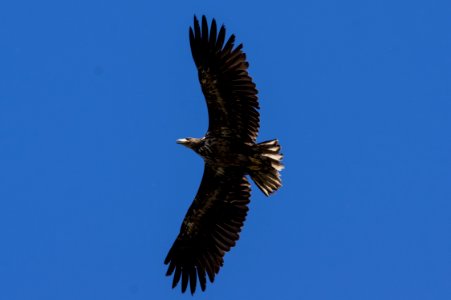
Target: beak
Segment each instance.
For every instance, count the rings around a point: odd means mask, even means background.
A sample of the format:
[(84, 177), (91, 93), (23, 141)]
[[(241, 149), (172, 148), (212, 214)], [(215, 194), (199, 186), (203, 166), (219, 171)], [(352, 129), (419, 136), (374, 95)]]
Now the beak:
[(189, 141), (185, 138), (181, 138), (183, 139), (177, 139), (176, 142), (178, 144), (186, 145), (188, 142)]

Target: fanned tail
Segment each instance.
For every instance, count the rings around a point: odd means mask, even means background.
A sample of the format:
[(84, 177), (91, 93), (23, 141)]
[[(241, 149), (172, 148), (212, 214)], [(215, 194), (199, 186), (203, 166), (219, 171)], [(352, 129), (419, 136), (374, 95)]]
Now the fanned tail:
[(277, 190), (282, 186), (280, 172), (284, 167), (282, 160), (283, 156), (280, 152), (281, 148), (277, 140), (266, 141), (258, 144), (258, 156), (255, 160), (253, 166), (252, 165), (250, 175), (253, 180), (261, 191), (267, 196), (268, 196)]

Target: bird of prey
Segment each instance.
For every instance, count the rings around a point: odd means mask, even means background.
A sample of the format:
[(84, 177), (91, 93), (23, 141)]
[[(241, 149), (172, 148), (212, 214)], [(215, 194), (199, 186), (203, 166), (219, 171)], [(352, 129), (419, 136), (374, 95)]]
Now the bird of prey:
[(207, 103), (209, 119), (208, 131), (204, 137), (180, 139), (176, 142), (193, 150), (204, 159), (204, 173), (196, 196), (185, 216), (179, 233), (164, 262), (168, 267), (167, 276), (173, 275), (173, 288), (181, 281), (181, 290), (185, 293), (189, 282), (191, 294), (195, 293), (197, 280), (203, 292), (206, 287), (206, 276), (212, 283), (223, 263), (224, 255), (235, 245), (247, 214), (250, 195), (250, 185), (246, 177), (250, 176), (260, 190), (267, 196), (279, 189), (281, 185), (280, 172), (283, 168), (282, 157), (278, 140), (273, 140), (257, 143), (256, 140), (259, 128), (259, 106), (256, 87), (248, 73), (248, 63), (241, 44), (234, 48), (235, 35), (231, 35), (226, 41), (225, 26), (218, 28), (214, 18), (209, 28), (205, 15), (200, 23), (194, 16), (194, 28), (189, 28), (189, 38), (192, 55), (196, 66), (201, 87)]

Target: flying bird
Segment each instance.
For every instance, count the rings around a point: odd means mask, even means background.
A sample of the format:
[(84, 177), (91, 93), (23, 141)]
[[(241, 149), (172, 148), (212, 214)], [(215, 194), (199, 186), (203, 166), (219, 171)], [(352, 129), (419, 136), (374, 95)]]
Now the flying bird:
[(281, 185), (280, 171), (284, 168), (278, 140), (271, 140), (260, 143), (256, 142), (259, 126), (259, 106), (256, 87), (248, 73), (248, 63), (241, 44), (234, 46), (235, 36), (231, 35), (226, 41), (226, 31), (223, 25), (218, 29), (214, 18), (209, 28), (205, 15), (200, 23), (194, 16), (194, 28), (189, 28), (189, 38), (192, 55), (196, 66), (201, 87), (207, 103), (209, 119), (208, 131), (203, 138), (182, 138), (176, 142), (193, 150), (204, 159), (204, 173), (197, 193), (185, 216), (179, 233), (164, 262), (168, 267), (167, 276), (173, 275), (173, 288), (181, 281), (181, 290), (185, 293), (189, 282), (191, 294), (195, 293), (197, 280), (202, 291), (206, 290), (207, 275), (211, 283), (223, 264), (225, 254), (235, 245), (247, 214), (251, 191), (249, 182), (246, 176), (250, 176), (260, 190), (267, 196), (279, 189)]

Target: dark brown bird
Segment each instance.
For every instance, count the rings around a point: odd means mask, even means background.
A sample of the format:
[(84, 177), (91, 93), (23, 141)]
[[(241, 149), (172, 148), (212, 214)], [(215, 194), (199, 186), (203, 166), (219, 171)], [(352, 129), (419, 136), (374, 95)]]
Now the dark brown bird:
[(169, 265), (166, 276), (174, 275), (172, 285), (173, 289), (181, 280), (181, 290), (185, 292), (189, 282), (191, 294), (195, 293), (197, 280), (203, 292), (206, 287), (206, 276), (212, 282), (223, 264), (224, 256), (237, 241), (247, 214), (250, 195), (250, 185), (245, 175), (250, 176), (266, 197), (281, 187), (280, 172), (283, 168), (282, 157), (277, 139), (256, 144), (259, 127), (259, 106), (256, 87), (247, 71), (248, 63), (241, 44), (234, 48), (235, 35), (231, 35), (226, 42), (225, 26), (221, 26), (218, 33), (216, 22), (213, 18), (210, 28), (204, 15), (200, 26), (198, 19), (194, 16), (194, 29), (190, 27), (189, 36), (192, 54), (198, 73), (200, 84), (207, 103), (209, 118), (209, 126), (205, 137), (180, 139), (176, 142), (192, 149), (204, 159), (204, 174), (197, 194), (184, 219), (179, 233), (164, 262)]

